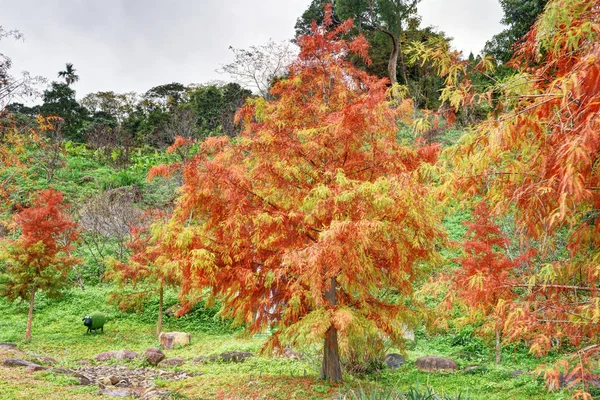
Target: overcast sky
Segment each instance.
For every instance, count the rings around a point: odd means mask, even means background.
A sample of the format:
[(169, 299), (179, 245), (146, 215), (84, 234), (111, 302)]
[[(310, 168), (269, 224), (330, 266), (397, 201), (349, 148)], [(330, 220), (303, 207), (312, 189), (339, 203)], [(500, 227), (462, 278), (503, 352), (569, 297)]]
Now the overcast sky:
[[(154, 86), (175, 81), (186, 84), (228, 79), (214, 70), (233, 59), (228, 46), (239, 48), (263, 44), (271, 37), (276, 41), (293, 38), (295, 21), (307, 7), (311, 0), (43, 0), (0, 0), (0, 24), (6, 29), (19, 29), (25, 36), (25, 40), (17, 42), (6, 39), (0, 41), (0, 51), (13, 59), (13, 74), (23, 70), (54, 80), (67, 61), (74, 64), (80, 79), (74, 86), (79, 99), (89, 92), (112, 90), (116, 92), (144, 92)], [(454, 38), (454, 46), (467, 54), (471, 51), (478, 53), (489, 38), (504, 28), (499, 22), (503, 13), (497, 0), (423, 0), (419, 8), (424, 25), (433, 25)]]

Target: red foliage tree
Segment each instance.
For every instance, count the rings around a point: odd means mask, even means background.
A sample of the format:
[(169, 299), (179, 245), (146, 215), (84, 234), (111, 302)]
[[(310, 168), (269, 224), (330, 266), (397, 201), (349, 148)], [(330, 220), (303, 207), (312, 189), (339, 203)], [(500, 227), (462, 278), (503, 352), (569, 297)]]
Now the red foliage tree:
[(18, 213), (15, 218), (16, 225), (20, 228), (21, 234), (19, 238), (15, 240), (4, 239), (2, 252), (0, 254), (5, 264), (0, 276), (0, 293), (11, 300), (20, 299), (29, 301), (29, 310), (25, 339), (30, 339), (35, 294), (42, 290), (50, 297), (59, 295), (62, 289), (68, 285), (68, 273), (80, 260), (69, 255), (73, 249), (72, 245), (78, 238), (77, 225), (70, 218), (66, 212), (67, 207), (63, 202), (63, 195), (59, 192), (51, 189), (38, 192), (33, 201), (32, 206)]
[[(341, 381), (340, 352), (348, 348), (353, 337), (371, 335), (381, 341), (380, 331), (397, 343), (402, 343), (403, 324), (408, 324), (418, 316), (403, 300), (411, 298), (414, 284), (436, 254), (435, 244), (442, 235), (427, 184), (429, 162), (436, 160), (440, 148), (432, 146), (419, 151), (399, 145), (396, 138), (398, 110), (413, 107), (394, 108), (387, 98), (387, 81), (370, 76), (354, 67), (346, 58), (353, 52), (367, 61), (367, 42), (361, 36), (349, 42), (338, 38), (352, 26), (350, 20), (330, 31), (331, 13), (328, 8), (324, 27), (313, 26), (312, 35), (299, 38), (300, 55), (291, 67), (287, 78), (278, 82), (272, 90), (275, 101), (253, 100), (239, 113), (246, 126), (241, 139), (231, 142), (226, 138), (209, 138), (202, 145), (199, 154), (185, 164), (183, 193), (170, 223), (172, 250), (190, 262), (183, 269), (183, 292), (196, 288), (208, 287), (223, 302), (222, 314), (256, 332), (268, 327), (277, 327), (266, 348), (278, 347), (283, 343), (323, 341), (324, 351), (322, 377), (334, 381)], [(393, 299), (384, 295), (390, 287), (399, 295)]]
[(470, 308), (469, 314), (473, 316), (475, 311), (481, 313), (487, 321), (491, 323), (496, 336), (496, 363), (500, 363), (501, 355), (501, 339), (506, 313), (510, 303), (516, 296), (511, 291), (511, 283), (516, 282), (513, 271), (514, 267), (526, 260), (527, 255), (515, 260), (509, 259), (506, 255), (506, 248), (510, 242), (493, 220), (490, 208), (485, 201), (481, 201), (476, 207), (472, 214), (473, 220), (464, 224), (468, 227), (463, 245), (464, 254), (456, 260), (462, 266), (457, 270), (452, 272), (451, 278), (452, 286), (449, 295), (449, 300), (456, 296), (464, 302), (466, 306)]

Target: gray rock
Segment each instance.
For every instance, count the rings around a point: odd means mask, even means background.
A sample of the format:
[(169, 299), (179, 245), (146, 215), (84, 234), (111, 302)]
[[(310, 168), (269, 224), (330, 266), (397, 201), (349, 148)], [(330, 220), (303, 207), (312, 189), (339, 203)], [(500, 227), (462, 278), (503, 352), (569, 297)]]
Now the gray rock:
[(48, 368), (32, 362), (20, 359), (18, 359), (8, 358), (3, 361), (3, 365), (7, 367), (23, 367), (27, 368), (31, 371), (37, 371), (44, 370), (48, 369)]
[(462, 372), (466, 374), (472, 374), (470, 375), (484, 373), (488, 370), (485, 366), (477, 365), (472, 365), (466, 367), (462, 369)]
[(57, 361), (54, 359), (50, 357), (46, 357), (42, 356), (43, 357), (37, 357), (36, 356), (35, 361), (41, 364), (49, 365), (53, 365), (57, 364)]
[(171, 349), (177, 346), (185, 346), (190, 344), (191, 338), (190, 334), (186, 332), (163, 332), (159, 334), (159, 339), (161, 346), (165, 349)]
[(164, 314), (167, 315), (172, 316), (178, 311), (182, 308), (182, 306), (178, 304), (174, 304), (176, 305), (171, 306), (165, 310)]
[(139, 356), (136, 352), (129, 350), (121, 350), (115, 353), (115, 358), (118, 360), (132, 360), (138, 357)]
[(88, 385), (92, 385), (93, 383), (91, 379), (84, 375), (79, 373), (73, 373), (72, 376), (73, 376), (79, 380), (79, 385), (88, 386)]
[(1, 342), (0, 343), (0, 348), (4, 348), (15, 349), (17, 348), (17, 345), (15, 343)]
[(98, 393), (104, 396), (115, 398), (124, 398), (136, 396), (137, 393), (134, 390), (126, 388), (110, 388), (108, 389), (103, 389), (98, 391)]
[(415, 364), (416, 368), (422, 371), (430, 372), (441, 371), (455, 371), (457, 368), (455, 361), (449, 358), (442, 357), (436, 356), (425, 356), (416, 360)]
[(165, 358), (165, 355), (160, 349), (152, 347), (154, 348), (149, 348), (145, 351), (144, 355), (146, 360), (152, 365), (156, 365)]
[(220, 354), (220, 359), (225, 362), (242, 362), (249, 358), (253, 356), (253, 354), (249, 352), (235, 351), (228, 351), (230, 352), (225, 352)]
[(158, 363), (158, 367), (167, 367), (180, 366), (184, 364), (185, 364), (185, 360), (181, 358), (171, 358), (169, 359), (165, 359)]
[(109, 352), (104, 352), (96, 355), (95, 358), (96, 360), (101, 362), (106, 361), (107, 361), (116, 357), (117, 353), (116, 351), (107, 351)]
[(390, 353), (385, 356), (384, 362), (386, 363), (388, 367), (392, 369), (396, 369), (403, 365), (405, 362), (404, 358), (399, 354), (394, 353)]

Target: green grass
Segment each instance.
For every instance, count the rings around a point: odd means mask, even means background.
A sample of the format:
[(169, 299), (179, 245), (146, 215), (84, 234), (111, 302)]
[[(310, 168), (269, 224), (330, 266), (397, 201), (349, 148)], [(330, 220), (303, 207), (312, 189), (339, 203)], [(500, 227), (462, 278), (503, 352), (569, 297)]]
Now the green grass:
[[(330, 398), (336, 393), (347, 398), (361, 392), (369, 399), (382, 398), (378, 393), (409, 392), (411, 387), (432, 388), (438, 395), (474, 399), (570, 399), (569, 392), (547, 393), (541, 378), (528, 374), (513, 377), (510, 372), (517, 370), (530, 371), (541, 362), (527, 354), (525, 347), (506, 349), (504, 355), (505, 364), (496, 367), (491, 361), (493, 355), (490, 346), (483, 341), (472, 337), (468, 328), (458, 333), (428, 337), (423, 331), (418, 331), (416, 345), (406, 353), (407, 363), (396, 371), (387, 369), (360, 378), (345, 374), (345, 384), (331, 385), (318, 379), (320, 363), (319, 354), (311, 350), (305, 350), (306, 357), (301, 361), (258, 354), (266, 335), (246, 337), (214, 318), (214, 311), (199, 308), (193, 311), (193, 316), (181, 319), (166, 317), (164, 330), (185, 330), (192, 334), (192, 345), (165, 351), (167, 357), (181, 357), (188, 360), (200, 356), (209, 356), (232, 350), (249, 351), (257, 355), (241, 363), (216, 362), (205, 364), (196, 364), (189, 361), (180, 368), (191, 372), (203, 372), (201, 376), (179, 382), (161, 382), (161, 384), (190, 398), (215, 398), (224, 393), (237, 393), (242, 398)], [(129, 349), (140, 353), (149, 347), (158, 345), (155, 330), (155, 304), (150, 303), (143, 313), (122, 313), (104, 301), (111, 288), (97, 285), (86, 290), (72, 289), (61, 300), (51, 300), (39, 295), (35, 309), (32, 341), (23, 341), (27, 308), (25, 304), (10, 304), (0, 299), (0, 342), (15, 342), (30, 355), (54, 357), (62, 366), (75, 367), (78, 360), (91, 359), (98, 353), (111, 350)], [(486, 366), (478, 373), (428, 373), (415, 370), (414, 361), (422, 355), (437, 355), (453, 357), (460, 368), (475, 364)], [(34, 376), (36, 390), (31, 394), (42, 394), (57, 387), (76, 398), (83, 388), (72, 387), (70, 379), (51, 374), (38, 374)], [(105, 334), (87, 335), (81, 319), (85, 314), (96, 310), (106, 313), (111, 319), (105, 326)], [(17, 393), (20, 379), (29, 383), (32, 377), (19, 377), (12, 371), (12, 378), (0, 378), (0, 389), (4, 393)], [(144, 366), (143, 360), (134, 360), (127, 363), (132, 367)], [(175, 301), (175, 293), (169, 292), (166, 297), (167, 303)]]

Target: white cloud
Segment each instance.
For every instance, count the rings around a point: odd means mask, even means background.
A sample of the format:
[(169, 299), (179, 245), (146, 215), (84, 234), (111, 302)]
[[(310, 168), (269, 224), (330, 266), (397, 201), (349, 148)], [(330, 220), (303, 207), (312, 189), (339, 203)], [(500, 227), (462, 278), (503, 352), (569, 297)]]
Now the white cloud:
[[(24, 70), (53, 79), (66, 62), (73, 62), (81, 80), (74, 85), (79, 97), (91, 92), (103, 90), (144, 92), (154, 86), (175, 81), (183, 83), (199, 83), (226, 78), (214, 72), (219, 66), (233, 60), (228, 46), (240, 48), (262, 44), (271, 38), (277, 41), (293, 38), (295, 21), (308, 6), (311, 0), (186, 0), (172, 1), (150, 0), (111, 0), (95, 1), (73, 0), (22, 0), (3, 3), (1, 24), (6, 28), (18, 28), (25, 36), (25, 42), (16, 42), (6, 39), (0, 41), (0, 51), (13, 58), (13, 73)], [(419, 8), (424, 24), (436, 26), (454, 38), (454, 45), (466, 51), (478, 52), (492, 35), (503, 29), (499, 23), (502, 13), (497, 0), (424, 0)]]

